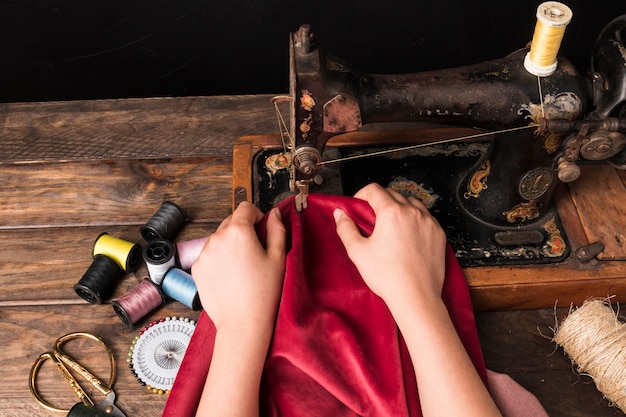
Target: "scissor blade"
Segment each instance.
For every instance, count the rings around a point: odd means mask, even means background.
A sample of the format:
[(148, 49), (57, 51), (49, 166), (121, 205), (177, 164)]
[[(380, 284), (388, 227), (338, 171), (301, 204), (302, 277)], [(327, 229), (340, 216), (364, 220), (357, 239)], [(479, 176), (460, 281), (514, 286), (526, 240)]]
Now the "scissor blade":
[(114, 403), (115, 399), (115, 392), (111, 391), (104, 400), (94, 407), (98, 409), (113, 417), (127, 417)]

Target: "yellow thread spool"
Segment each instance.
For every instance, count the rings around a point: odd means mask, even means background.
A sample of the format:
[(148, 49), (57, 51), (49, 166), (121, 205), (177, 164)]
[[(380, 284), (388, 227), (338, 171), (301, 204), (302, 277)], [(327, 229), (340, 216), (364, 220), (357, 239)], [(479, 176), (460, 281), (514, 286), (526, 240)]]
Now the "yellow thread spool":
[(525, 56), (524, 65), (527, 71), (536, 76), (548, 76), (555, 72), (557, 67), (557, 56), (565, 31), (566, 27), (572, 19), (573, 14), (570, 8), (560, 2), (548, 1), (539, 5), (536, 15), (537, 21), (529, 53)]
[(138, 244), (111, 236), (106, 233), (102, 233), (95, 241), (92, 253), (94, 257), (98, 254), (101, 254), (107, 256), (112, 259), (125, 271), (132, 271), (137, 267), (141, 256), (141, 249)]

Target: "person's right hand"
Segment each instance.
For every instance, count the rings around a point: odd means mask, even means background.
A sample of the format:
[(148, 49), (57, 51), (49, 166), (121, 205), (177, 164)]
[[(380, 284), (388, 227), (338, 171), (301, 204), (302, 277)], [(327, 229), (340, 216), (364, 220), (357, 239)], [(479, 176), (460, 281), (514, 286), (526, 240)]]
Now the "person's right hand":
[(476, 370), (454, 326), (441, 296), (445, 274), (446, 237), (442, 229), (423, 204), (414, 198), (406, 198), (393, 190), (386, 190), (375, 184), (369, 184), (354, 195), (368, 202), (376, 214), (374, 229), (370, 237), (363, 237), (352, 220), (339, 209), (335, 213), (337, 232), (343, 242), (349, 256), (372, 291), (381, 297), (389, 308), (406, 342), (414, 369), (422, 413), (425, 417), (450, 416), (502, 417)]
[(382, 188), (379, 184), (372, 183), (357, 192), (354, 197), (367, 201), (372, 208), (376, 216), (374, 229), (370, 237), (363, 237), (352, 219), (339, 209), (335, 209), (336, 228), (350, 258), (371, 290), (382, 298), (390, 308), (397, 303), (418, 301), (422, 297), (436, 297), (440, 300), (445, 273), (445, 261), (446, 237), (441, 227), (419, 200), (411, 197), (407, 198), (392, 190)]

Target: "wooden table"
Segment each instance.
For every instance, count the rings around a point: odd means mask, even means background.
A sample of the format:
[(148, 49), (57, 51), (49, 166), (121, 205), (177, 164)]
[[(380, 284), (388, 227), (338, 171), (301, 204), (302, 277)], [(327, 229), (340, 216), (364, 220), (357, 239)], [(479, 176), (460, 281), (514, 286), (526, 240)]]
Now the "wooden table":
[[(34, 359), (58, 337), (69, 332), (86, 331), (100, 335), (113, 350), (117, 360), (118, 379), (115, 385), (119, 405), (130, 416), (139, 417), (160, 415), (167, 397), (152, 393), (140, 386), (126, 368), (126, 357), (137, 330), (153, 319), (170, 316), (198, 317), (198, 313), (174, 301), (152, 312), (131, 330), (115, 315), (109, 300), (101, 305), (86, 304), (72, 289), (90, 264), (94, 239), (102, 232), (143, 244), (138, 230), (165, 200), (174, 201), (187, 211), (191, 219), (176, 239), (189, 239), (210, 234), (231, 210), (233, 174), (233, 145), (242, 136), (277, 133), (276, 123), (269, 95), (254, 96), (171, 98), (0, 104), (0, 237), (3, 246), (0, 255), (0, 322), (1, 350), (0, 416), (60, 415), (39, 408), (28, 391), (28, 373)], [(624, 291), (623, 261), (609, 260), (578, 267), (586, 278), (575, 284), (562, 266), (553, 266), (538, 274), (531, 268), (510, 268), (500, 271), (510, 277), (512, 286), (492, 285), (494, 271), (478, 268), (466, 271), (478, 313), (477, 318), (487, 364), (491, 369), (507, 373), (538, 396), (551, 416), (615, 416), (622, 412), (609, 406), (588, 378), (576, 375), (568, 359), (549, 339), (556, 316), (563, 316), (563, 309), (533, 309), (533, 294), (517, 284), (525, 281), (536, 294), (551, 290), (563, 307), (588, 297)], [(45, 373), (51, 384), (42, 387), (45, 397), (71, 405), (75, 400), (57, 375)], [(111, 299), (121, 296), (148, 275), (144, 266), (125, 276)], [(577, 245), (590, 239), (582, 223), (572, 235)], [(497, 305), (500, 294), (509, 294), (511, 301), (504, 310), (487, 312)], [(587, 294), (589, 282), (606, 291), (601, 294)], [(564, 214), (577, 207), (568, 202), (561, 207)], [(94, 363), (93, 372), (104, 372), (104, 366)], [(576, 194), (576, 189), (569, 189), (562, 198)], [(612, 171), (623, 183), (625, 174)]]

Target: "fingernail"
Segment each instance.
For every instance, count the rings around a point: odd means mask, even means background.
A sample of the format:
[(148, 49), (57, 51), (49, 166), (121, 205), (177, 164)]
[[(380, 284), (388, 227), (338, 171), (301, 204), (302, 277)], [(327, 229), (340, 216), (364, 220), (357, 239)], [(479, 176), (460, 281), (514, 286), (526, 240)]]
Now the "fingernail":
[(338, 208), (335, 208), (333, 212), (333, 216), (336, 222), (341, 218), (342, 214), (342, 210)]
[(282, 214), (279, 208), (277, 207), (276, 206), (273, 210), (275, 215), (280, 219), (282, 220)]

